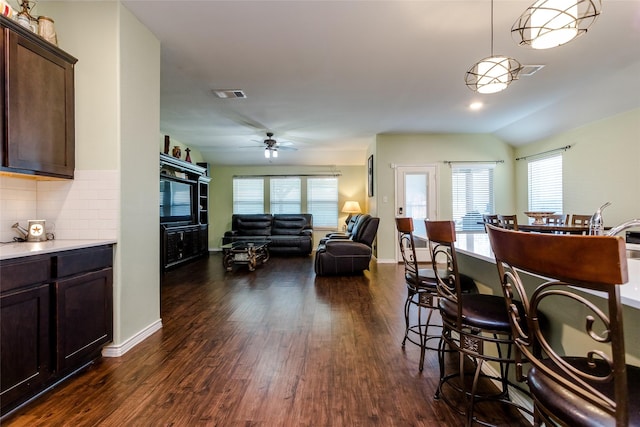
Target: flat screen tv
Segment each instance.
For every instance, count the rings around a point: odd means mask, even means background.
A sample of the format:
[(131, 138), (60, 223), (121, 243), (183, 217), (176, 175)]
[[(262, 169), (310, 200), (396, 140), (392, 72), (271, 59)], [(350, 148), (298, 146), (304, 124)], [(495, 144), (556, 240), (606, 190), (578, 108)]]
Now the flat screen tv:
[(194, 185), (165, 177), (162, 177), (160, 181), (160, 223), (187, 222), (192, 222), (193, 218), (193, 197)]

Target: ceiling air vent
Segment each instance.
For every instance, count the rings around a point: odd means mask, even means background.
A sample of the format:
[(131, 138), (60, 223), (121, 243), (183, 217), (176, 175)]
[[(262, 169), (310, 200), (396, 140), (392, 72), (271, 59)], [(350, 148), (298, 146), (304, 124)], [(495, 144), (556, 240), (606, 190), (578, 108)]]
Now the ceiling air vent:
[(213, 92), (218, 98), (223, 99), (230, 99), (245, 98), (247, 97), (245, 93), (241, 90), (218, 90), (214, 89)]
[(520, 77), (526, 77), (531, 76), (544, 67), (544, 65), (523, 65), (518, 75)]

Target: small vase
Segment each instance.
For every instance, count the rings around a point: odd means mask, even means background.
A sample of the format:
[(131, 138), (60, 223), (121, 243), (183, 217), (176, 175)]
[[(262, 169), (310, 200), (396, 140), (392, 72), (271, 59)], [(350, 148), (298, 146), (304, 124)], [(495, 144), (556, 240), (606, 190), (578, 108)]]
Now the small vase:
[(185, 149), (186, 154), (185, 161), (191, 163), (190, 151), (192, 151), (188, 148)]
[(173, 157), (180, 159), (181, 155), (181, 150), (179, 146), (174, 146), (172, 153)]
[(54, 21), (52, 19), (45, 16), (39, 16), (37, 21), (38, 25), (38, 34), (46, 40), (51, 43), (57, 46), (58, 42), (57, 41), (57, 35), (55, 31), (54, 25)]

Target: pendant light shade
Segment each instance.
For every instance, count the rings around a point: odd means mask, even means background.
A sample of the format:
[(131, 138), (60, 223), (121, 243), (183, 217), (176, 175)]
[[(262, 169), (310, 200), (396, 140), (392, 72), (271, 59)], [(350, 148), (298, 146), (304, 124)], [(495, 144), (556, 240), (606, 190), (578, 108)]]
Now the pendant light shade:
[(546, 49), (556, 47), (567, 43), (586, 32), (601, 13), (601, 0), (538, 0), (524, 12), (514, 24), (511, 31), (517, 43), (521, 45), (528, 45), (535, 49)]
[(278, 156), (278, 152), (277, 148), (273, 147), (266, 147), (264, 153), (265, 158), (268, 159), (273, 158), (277, 158)]
[(483, 59), (472, 66), (467, 72), (465, 76), (465, 82), (468, 88), (474, 91), (484, 94), (496, 93), (506, 89), (510, 83), (518, 78), (518, 74), (522, 67), (518, 61), (512, 58), (501, 55), (494, 55), (493, 50), (493, 0), (491, 2), (491, 56)]
[(518, 73), (521, 68), (521, 64), (515, 59), (503, 56), (492, 56), (483, 59), (474, 65), (466, 74), (465, 80), (468, 88), (483, 94), (489, 94), (499, 92), (507, 88), (510, 83), (518, 78)]

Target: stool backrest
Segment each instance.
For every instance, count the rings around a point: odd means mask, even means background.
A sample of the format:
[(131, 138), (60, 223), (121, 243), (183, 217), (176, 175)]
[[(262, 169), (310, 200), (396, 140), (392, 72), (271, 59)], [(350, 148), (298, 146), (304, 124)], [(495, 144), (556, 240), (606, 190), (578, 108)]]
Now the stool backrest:
[(402, 256), (405, 270), (405, 278), (408, 284), (417, 287), (418, 285), (418, 273), (419, 269), (415, 250), (415, 246), (413, 234), (414, 229), (412, 217), (403, 218), (395, 218), (398, 235), (398, 239), (401, 256)]
[(438, 296), (448, 300), (457, 306), (457, 322), (459, 328), (462, 323), (462, 307), (459, 303), (463, 291), (458, 269), (456, 253), (454, 245), (456, 240), (455, 223), (452, 221), (425, 221), (425, 225), (429, 241), (429, 245), (435, 276), (436, 274)]
[[(574, 393), (615, 417), (616, 425), (626, 425), (628, 421), (627, 383), (620, 286), (628, 281), (628, 276), (625, 243), (621, 237), (605, 236), (562, 235), (542, 233), (523, 233), (487, 225), (487, 231), (496, 260), (503, 292), (509, 312), (512, 329), (521, 360), (527, 360), (562, 388)], [(563, 343), (549, 332), (559, 333), (567, 322), (574, 323), (575, 333), (584, 333), (579, 339), (572, 336), (571, 342)], [(522, 271), (545, 277), (546, 281), (531, 291), (523, 283)], [(604, 297), (604, 308), (596, 302), (601, 297), (585, 298), (581, 290), (601, 292)], [(591, 362), (579, 368), (568, 363), (567, 357), (581, 357)], [(602, 387), (614, 387), (614, 399), (602, 392)], [(514, 303), (517, 299), (524, 305), (524, 312), (519, 312)], [(522, 368), (519, 364), (519, 376)]]

